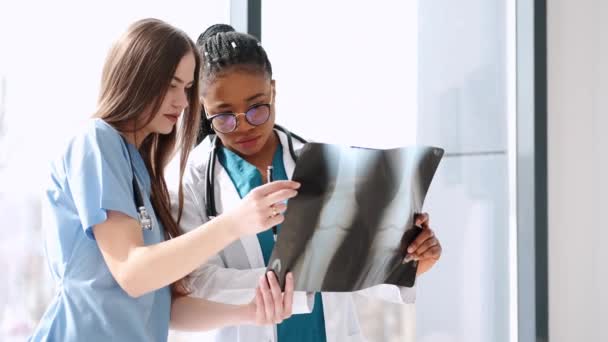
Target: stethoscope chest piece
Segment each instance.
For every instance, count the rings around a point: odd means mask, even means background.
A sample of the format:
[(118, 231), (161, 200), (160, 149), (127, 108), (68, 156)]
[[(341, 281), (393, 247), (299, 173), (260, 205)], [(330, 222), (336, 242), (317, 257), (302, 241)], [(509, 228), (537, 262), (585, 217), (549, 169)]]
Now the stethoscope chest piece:
[(131, 167), (132, 175), (132, 184), (134, 199), (135, 206), (138, 212), (137, 214), (140, 225), (143, 230), (152, 230), (152, 220), (145, 206), (144, 200), (142, 194), (142, 192), (137, 181), (136, 177), (135, 170), (131, 156), (127, 140), (123, 137), (129, 161)]
[(138, 213), (139, 221), (143, 230), (152, 230), (152, 221), (150, 215), (149, 215), (145, 206), (140, 206), (138, 209)]

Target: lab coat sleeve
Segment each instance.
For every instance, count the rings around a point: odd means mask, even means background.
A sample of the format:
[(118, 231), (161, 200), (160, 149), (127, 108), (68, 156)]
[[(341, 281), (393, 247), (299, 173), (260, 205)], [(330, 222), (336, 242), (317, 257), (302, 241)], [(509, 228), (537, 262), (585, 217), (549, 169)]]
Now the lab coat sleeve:
[(389, 302), (400, 304), (414, 304), (416, 297), (416, 292), (415, 287), (409, 288), (386, 284), (381, 284), (362, 290), (355, 292), (358, 294), (368, 297), (383, 300)]
[[(213, 256), (205, 263), (191, 273), (187, 279), (192, 296), (229, 304), (246, 304), (253, 300), (259, 279), (265, 273), (265, 268), (251, 269), (242, 269), (228, 268), (224, 260), (225, 250)], [(185, 171), (183, 182), (183, 191), (184, 199), (180, 227), (184, 232), (188, 232), (204, 224), (208, 219), (204, 213), (205, 207), (203, 191), (203, 187), (198, 184), (204, 184), (198, 177), (199, 171), (194, 167), (188, 166)], [(173, 216), (177, 219), (178, 207), (179, 167), (174, 164), (170, 164), (166, 172)], [(296, 292), (293, 299), (293, 314), (309, 313), (313, 310), (314, 298), (314, 293)]]
[[(189, 284), (192, 291), (192, 296), (206, 299), (218, 302), (238, 305), (243, 304), (247, 304), (253, 300), (255, 293), (255, 289), (261, 276), (265, 274), (265, 268), (250, 269), (242, 270), (224, 267), (221, 256), (216, 255), (207, 263), (203, 265), (189, 276)], [(311, 313), (314, 305), (314, 294), (298, 291), (294, 293), (293, 302), (293, 314)]]

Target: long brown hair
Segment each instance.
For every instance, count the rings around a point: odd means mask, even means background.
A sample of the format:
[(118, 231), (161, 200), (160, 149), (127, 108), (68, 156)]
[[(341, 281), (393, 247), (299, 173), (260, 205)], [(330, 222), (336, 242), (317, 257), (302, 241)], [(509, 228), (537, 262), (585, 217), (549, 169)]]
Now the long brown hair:
[[(184, 32), (160, 20), (154, 19), (143, 19), (132, 24), (127, 31), (112, 47), (104, 65), (98, 108), (94, 116), (102, 119), (120, 131), (133, 133), (138, 131), (152, 121), (155, 116), (148, 113), (158, 113), (180, 60), (189, 53), (193, 53), (195, 57), (195, 67), (194, 82), (188, 93), (189, 106), (185, 109), (181, 125), (176, 125), (172, 132), (166, 135), (153, 133), (146, 137), (138, 148), (145, 163), (151, 178), (151, 201), (157, 216), (164, 227), (166, 240), (182, 234), (177, 222), (172, 218), (169, 194), (164, 177), (164, 170), (174, 153), (176, 145), (180, 147), (179, 209), (180, 217), (183, 207), (182, 179), (189, 153), (196, 140), (200, 120), (199, 81), (200, 58), (194, 43)], [(183, 278), (172, 285), (173, 294), (186, 295), (188, 291)]]

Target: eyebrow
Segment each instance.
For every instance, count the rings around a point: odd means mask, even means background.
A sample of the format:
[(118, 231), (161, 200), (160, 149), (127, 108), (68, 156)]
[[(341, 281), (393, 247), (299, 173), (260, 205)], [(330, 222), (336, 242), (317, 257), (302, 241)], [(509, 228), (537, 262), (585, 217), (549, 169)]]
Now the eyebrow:
[[(173, 76), (173, 79), (182, 84), (186, 83), (184, 82), (186, 81), (181, 80), (179, 77), (175, 76)], [(190, 81), (192, 82), (187, 83), (191, 85), (191, 83), (192, 85), (194, 81)]]
[(246, 99), (244, 100), (247, 102), (251, 102), (253, 100), (266, 95), (266, 94), (262, 92), (263, 93), (258, 93), (249, 97)]
[[(250, 102), (260, 97), (262, 97), (266, 95), (266, 93), (262, 92), (253, 95), (245, 99), (245, 102), (249, 103)], [(232, 106), (230, 104), (226, 103), (222, 103), (216, 107), (218, 111), (219, 110), (230, 109)]]

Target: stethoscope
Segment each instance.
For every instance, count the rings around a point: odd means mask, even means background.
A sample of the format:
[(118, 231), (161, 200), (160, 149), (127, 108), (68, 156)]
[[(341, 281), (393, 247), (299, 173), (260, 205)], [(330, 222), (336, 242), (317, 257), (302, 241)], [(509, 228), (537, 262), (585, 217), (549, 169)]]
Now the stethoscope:
[(123, 139), (127, 148), (128, 156), (132, 172), (132, 184), (134, 196), (134, 202), (136, 206), (138, 214), (138, 220), (142, 229), (145, 230), (152, 230), (152, 220), (145, 206), (141, 190), (137, 181), (133, 164), (130, 150), (128, 146), (128, 143), (123, 136)]
[[(205, 202), (206, 208), (206, 214), (209, 219), (213, 219), (217, 216), (217, 212), (215, 203), (214, 184), (214, 177), (215, 161), (218, 149), (221, 145), (221, 141), (214, 133), (211, 137), (212, 150), (209, 153), (209, 158), (207, 163), (205, 172), (206, 176)], [(293, 138), (306, 145), (306, 140), (295, 134), (288, 131), (287, 129), (275, 124), (274, 128), (284, 133), (287, 137), (289, 153), (294, 161), (297, 161), (297, 157), (293, 145)]]

